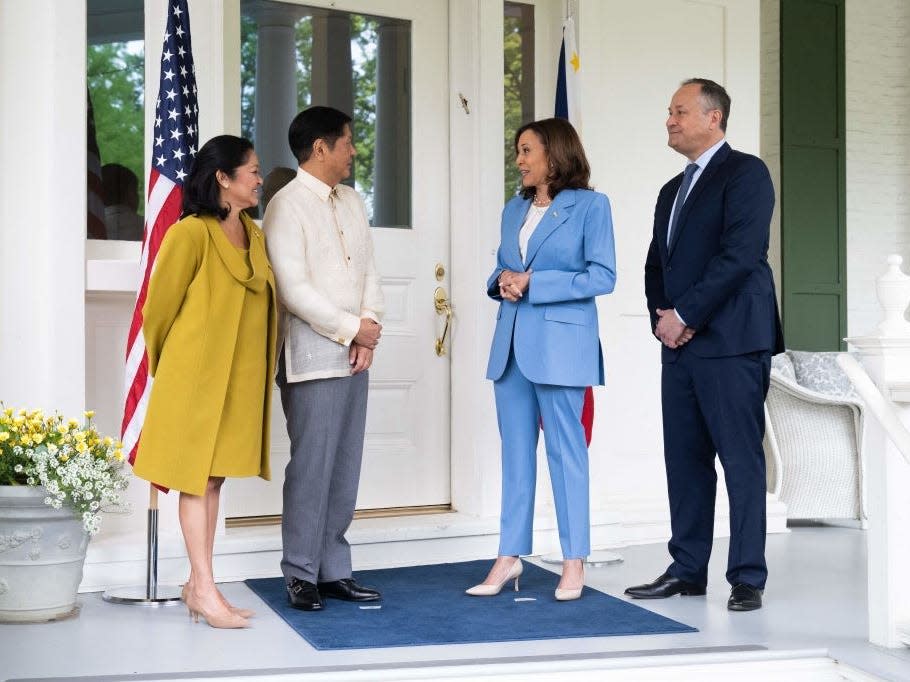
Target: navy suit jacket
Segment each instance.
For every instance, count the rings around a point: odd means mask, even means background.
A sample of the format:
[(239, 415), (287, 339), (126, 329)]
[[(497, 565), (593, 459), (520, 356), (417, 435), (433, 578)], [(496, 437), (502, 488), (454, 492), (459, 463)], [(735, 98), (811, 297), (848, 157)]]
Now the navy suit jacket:
[[(783, 339), (772, 274), (767, 258), (774, 191), (768, 168), (759, 158), (733, 150), (725, 142), (715, 154), (701, 174), (679, 211), (679, 219), (668, 246), (667, 234), (672, 207), (682, 180), (682, 173), (670, 180), (660, 191), (655, 209), (653, 235), (645, 264), (645, 291), (653, 331), (658, 319), (656, 308), (666, 309), (675, 308), (687, 325), (697, 331), (685, 347), (699, 357), (723, 357), (769, 350), (773, 353), (783, 352)], [(679, 351), (662, 346), (662, 362), (674, 362)]]

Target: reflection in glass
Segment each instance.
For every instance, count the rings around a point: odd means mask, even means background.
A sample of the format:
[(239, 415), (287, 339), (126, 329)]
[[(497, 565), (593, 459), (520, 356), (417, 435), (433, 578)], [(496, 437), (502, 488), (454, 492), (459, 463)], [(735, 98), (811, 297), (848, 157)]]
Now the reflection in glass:
[(514, 134), (518, 128), (534, 119), (534, 6), (511, 2), (504, 2), (504, 96), (505, 124), (504, 155), (505, 177), (504, 196), (506, 201), (512, 198), (520, 187), (520, 175), (515, 164)]
[(297, 167), (287, 143), (287, 128), (297, 112), (313, 104), (332, 106), (351, 115), (357, 153), (350, 182), (364, 197), (372, 225), (384, 227), (410, 227), (411, 148), (410, 139), (410, 21), (364, 15), (266, 0), (241, 0), (241, 133), (254, 141), (264, 177), (277, 167)]
[(144, 41), (144, 0), (87, 0), (87, 86), (88, 108), (87, 130), (88, 160), (88, 198), (87, 237), (94, 239), (141, 240), (144, 208), (141, 198), (144, 193)]

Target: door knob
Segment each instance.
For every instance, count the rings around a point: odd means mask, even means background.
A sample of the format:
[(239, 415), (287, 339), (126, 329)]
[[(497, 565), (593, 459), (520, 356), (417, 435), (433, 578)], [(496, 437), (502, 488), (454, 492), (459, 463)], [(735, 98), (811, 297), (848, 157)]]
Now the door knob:
[(445, 325), (441, 336), (436, 339), (435, 344), (435, 353), (440, 357), (446, 354), (445, 342), (449, 331), (451, 319), (453, 315), (453, 311), (445, 289), (442, 287), (437, 287), (434, 292), (434, 309), (438, 315), (445, 315)]

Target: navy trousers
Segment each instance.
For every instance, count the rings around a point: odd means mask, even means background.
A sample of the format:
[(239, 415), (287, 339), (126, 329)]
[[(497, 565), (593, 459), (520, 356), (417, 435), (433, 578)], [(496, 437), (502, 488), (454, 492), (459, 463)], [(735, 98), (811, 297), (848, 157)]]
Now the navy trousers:
[(673, 562), (667, 571), (674, 577), (703, 586), (707, 584), (707, 569), (712, 547), (717, 476), (714, 459), (716, 452), (723, 468), (730, 505), (730, 539), (726, 578), (731, 585), (742, 583), (764, 590), (767, 574), (765, 555), (766, 513), (766, 469), (762, 442), (765, 428), (763, 404), (769, 385), (771, 353), (766, 351), (724, 358), (700, 358), (684, 348), (675, 361), (662, 366), (662, 399), (664, 434), (664, 450), (670, 506), (672, 533), (669, 549)]

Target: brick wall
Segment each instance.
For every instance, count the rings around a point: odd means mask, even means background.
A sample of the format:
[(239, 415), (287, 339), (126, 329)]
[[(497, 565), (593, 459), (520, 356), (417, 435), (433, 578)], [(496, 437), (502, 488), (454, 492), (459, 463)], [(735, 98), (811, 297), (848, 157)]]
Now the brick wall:
[(882, 318), (874, 289), (874, 280), (885, 270), (885, 258), (890, 252), (904, 256), (904, 271), (910, 272), (910, 133), (907, 123), (910, 104), (910, 4), (904, 0), (871, 0), (846, 3), (847, 231), (848, 335), (861, 335), (870, 332)]

